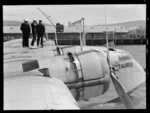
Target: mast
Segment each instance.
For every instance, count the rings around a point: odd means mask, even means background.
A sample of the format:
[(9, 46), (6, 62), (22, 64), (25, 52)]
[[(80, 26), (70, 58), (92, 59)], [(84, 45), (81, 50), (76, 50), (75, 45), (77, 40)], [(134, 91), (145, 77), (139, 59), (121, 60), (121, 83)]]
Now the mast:
[(83, 22), (83, 34), (84, 32), (84, 18), (82, 18)]
[(106, 25), (106, 8), (105, 11), (105, 25), (106, 35), (106, 39), (107, 45), (106, 43), (107, 47), (107, 59), (110, 72), (110, 76), (113, 83), (116, 91), (121, 100), (128, 110), (129, 109), (133, 109), (133, 106), (129, 97), (122, 86), (118, 79), (116, 78), (115, 73), (114, 73), (110, 63), (109, 47), (108, 42), (107, 32)]
[(81, 51), (83, 51), (83, 47), (82, 44), (83, 46), (82, 37), (82, 32), (80, 32), (80, 47)]
[(85, 45), (85, 40), (84, 36), (85, 38), (84, 33), (84, 18), (82, 18), (79, 20), (83, 22), (82, 31), (80, 33), (80, 46), (82, 52), (83, 50), (83, 45)]
[(82, 48), (81, 46), (82, 49), (81, 49), (83, 52), (83, 45), (85, 45), (84, 34), (84, 18), (81, 18), (81, 19), (83, 22), (83, 26), (82, 31), (83, 29), (82, 33), (81, 37), (82, 36), (81, 38), (82, 42), (81, 40), (82, 43), (81, 44)]
[(86, 39), (85, 35), (86, 37), (85, 30), (84, 18), (82, 18), (83, 22), (83, 39), (82, 37), (83, 41), (83, 44), (85, 47), (86, 43)]
[(116, 49), (116, 35), (115, 37), (116, 32), (116, 28), (115, 27), (113, 35), (114, 41), (115, 51)]
[[(109, 49), (108, 38), (107, 33), (106, 20), (106, 7), (105, 9), (105, 27), (106, 37), (106, 41), (107, 53), (107, 58), (108, 62), (109, 66), (111, 65), (110, 64), (109, 57), (110, 59), (109, 54)], [(110, 67), (109, 67), (109, 68), (110, 68)]]

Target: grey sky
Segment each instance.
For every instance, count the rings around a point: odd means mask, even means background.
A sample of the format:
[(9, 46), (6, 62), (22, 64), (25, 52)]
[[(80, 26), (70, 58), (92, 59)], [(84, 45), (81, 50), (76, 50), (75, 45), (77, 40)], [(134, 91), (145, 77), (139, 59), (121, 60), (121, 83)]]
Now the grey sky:
[(3, 8), (3, 19), (6, 20), (14, 20), (23, 21), (23, 19), (28, 18), (29, 18), (29, 21), (32, 21), (34, 19), (38, 20), (41, 19), (45, 22), (48, 23), (50, 22), (37, 10), (37, 7), (41, 8), (44, 12), (48, 14), (52, 18), (53, 22), (60, 22), (61, 24), (68, 25), (68, 21), (72, 22), (81, 19), (83, 16), (85, 19), (85, 23), (86, 25), (105, 24), (105, 8), (106, 10), (106, 20), (107, 24), (114, 23), (129, 21), (140, 20), (146, 20), (146, 5), (144, 4), (134, 4), (130, 5), (125, 4), (127, 5), (4, 5)]

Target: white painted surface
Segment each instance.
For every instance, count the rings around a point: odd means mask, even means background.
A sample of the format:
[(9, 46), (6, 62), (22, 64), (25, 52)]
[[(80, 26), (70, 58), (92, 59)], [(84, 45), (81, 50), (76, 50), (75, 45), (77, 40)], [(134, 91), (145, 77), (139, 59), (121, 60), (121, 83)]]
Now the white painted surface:
[[(18, 79), (23, 76), (26, 76), (27, 74), (27, 80), (12, 80), (12, 81), (8, 86), (9, 80), (8, 78), (6, 81), (4, 79), (4, 85), (5, 90), (4, 93), (6, 101), (4, 103), (5, 108), (7, 108), (11, 107), (15, 109), (14, 107), (17, 105), (21, 106), (20, 102), (21, 104), (23, 101), (19, 101), (19, 100), (15, 102), (15, 101), (10, 99), (11, 102), (14, 102), (12, 107), (8, 103), (7, 95), (5, 94), (9, 94), (10, 96), (10, 98), (14, 96), (16, 92), (14, 91), (18, 90), (22, 92), (27, 91), (27, 89), (32, 90), (36, 92), (37, 89), (34, 89), (35, 86), (33, 84), (33, 87), (25, 86), (24, 85), (19, 88), (18, 89), (19, 84), (17, 82), (23, 83), (21, 82), (26, 81), (31, 81), (29, 80), (29, 76), (35, 75), (33, 74), (25, 73), (21, 73), (21, 69), (20, 66), (21, 62), (25, 62), (22, 60), (40, 59), (51, 58), (53, 55), (52, 49), (55, 47), (51, 46), (46, 46), (46, 47), (33, 50), (26, 48), (22, 48), (21, 45), (21, 40), (13, 40), (11, 43), (11, 41), (5, 44), (4, 42), (4, 46), (4, 67), (4, 74), (5, 78), (3, 79), (7, 78), (8, 76), (12, 79), (16, 79), (15, 77), (11, 77), (12, 76), (19, 76)], [(35, 101), (30, 100), (32, 101), (25, 107), (28, 108), (34, 106), (38, 109), (40, 105), (38, 105), (40, 101), (44, 109), (46, 104), (45, 100), (39, 100), (41, 99)], [(136, 79), (137, 82), (140, 83), (140, 81), (144, 81), (146, 79), (144, 74), (143, 74), (143, 70), (141, 73), (144, 75), (142, 77), (144, 76), (144, 78), (140, 79), (140, 74), (137, 76), (139, 76), (138, 79), (136, 75), (138, 67), (141, 71), (142, 69), (142, 67), (138, 65), (134, 74), (135, 75), (133, 79), (131, 80)], [(106, 48), (100, 47), (90, 47), (86, 46), (85, 48), (84, 46), (84, 50), (93, 49), (95, 49), (103, 52), (104, 54), (106, 50)], [(80, 47), (76, 47), (75, 50), (76, 51), (80, 51)], [(42, 75), (38, 72), (35, 74), (37, 75), (41, 76)], [(43, 89), (39, 89), (41, 91), (50, 86), (47, 86)], [(24, 103), (28, 103), (26, 98), (24, 101)], [(121, 50), (117, 50), (117, 52), (124, 52)], [(23, 90), (20, 88), (25, 87), (26, 90)], [(20, 62), (17, 63), (16, 60), (18, 60), (19, 58)], [(31, 56), (29, 58), (24, 56), (29, 56), (27, 55)], [(110, 95), (113, 97), (111, 99), (115, 97), (114, 95)], [(129, 73), (132, 70), (128, 70)], [(42, 95), (40, 92), (38, 95)], [(18, 96), (18, 98), (21, 98), (21, 96)], [(36, 70), (32, 72), (33, 73), (36, 71)], [(8, 68), (7, 66), (9, 66), (9, 70)], [(12, 63), (10, 62), (15, 61)], [(29, 95), (31, 94), (26, 93)], [(62, 108), (65, 108), (65, 104), (64, 107)], [(15, 86), (14, 87), (14, 88), (11, 87)], [(5, 93), (5, 92), (9, 92), (7, 93)], [(62, 107), (60, 106), (59, 106), (60, 108)], [(40, 87), (43, 85), (39, 86)], [(36, 103), (35, 105), (33, 104)], [(17, 64), (19, 63), (19, 65)], [(7, 80), (8, 82), (6, 82)], [(128, 87), (130, 87), (129, 85)], [(15, 88), (16, 86), (16, 90)], [(19, 108), (21, 108), (20, 106)], [(111, 55), (111, 52), (110, 53)], [(17, 70), (19, 71), (16, 71)], [(130, 76), (129, 77), (130, 79)], [(42, 96), (41, 97), (42, 99)]]
[(20, 75), (12, 77), (5, 77), (4, 80), (4, 110), (19, 110), (17, 109), (25, 110), (38, 109), (42, 110), (42, 109), (46, 110), (55, 109), (79, 109), (79, 108), (71, 93), (70, 92), (63, 82), (55, 78), (51, 78), (40, 76), (25, 74), (27, 75)]

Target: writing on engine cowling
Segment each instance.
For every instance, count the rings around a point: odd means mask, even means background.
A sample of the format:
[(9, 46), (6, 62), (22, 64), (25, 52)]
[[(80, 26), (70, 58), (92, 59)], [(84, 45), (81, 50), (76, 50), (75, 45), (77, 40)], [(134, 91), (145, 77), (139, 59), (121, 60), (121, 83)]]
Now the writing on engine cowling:
[(129, 67), (133, 67), (133, 63), (131, 62), (126, 62), (128, 63), (121, 64), (113, 65), (113, 69), (116, 71), (120, 71), (118, 70)]

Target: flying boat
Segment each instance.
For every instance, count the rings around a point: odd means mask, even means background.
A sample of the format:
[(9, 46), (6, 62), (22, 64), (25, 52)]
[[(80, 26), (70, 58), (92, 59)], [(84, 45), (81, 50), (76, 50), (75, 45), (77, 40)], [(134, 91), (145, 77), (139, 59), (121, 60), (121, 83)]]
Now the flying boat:
[(133, 109), (134, 107), (130, 99), (129, 95), (142, 85), (146, 79), (145, 72), (141, 65), (137, 62), (129, 52), (123, 50), (111, 48), (110, 50), (107, 38), (107, 47), (96, 47), (83, 45), (81, 46), (61, 46), (57, 44), (55, 45), (49, 43), (54, 43), (50, 40), (45, 42), (46, 47), (37, 49), (25, 48), (21, 48), (21, 39), (16, 39), (8, 42), (4, 42), (4, 110), (15, 110), (19, 109), (24, 110), (35, 110), (40, 109), (40, 110), (69, 109), (81, 109), (78, 103), (82, 100), (87, 100), (93, 97), (102, 96), (108, 92), (110, 88), (110, 84), (113, 84), (116, 92), (124, 105), (128, 109)]

